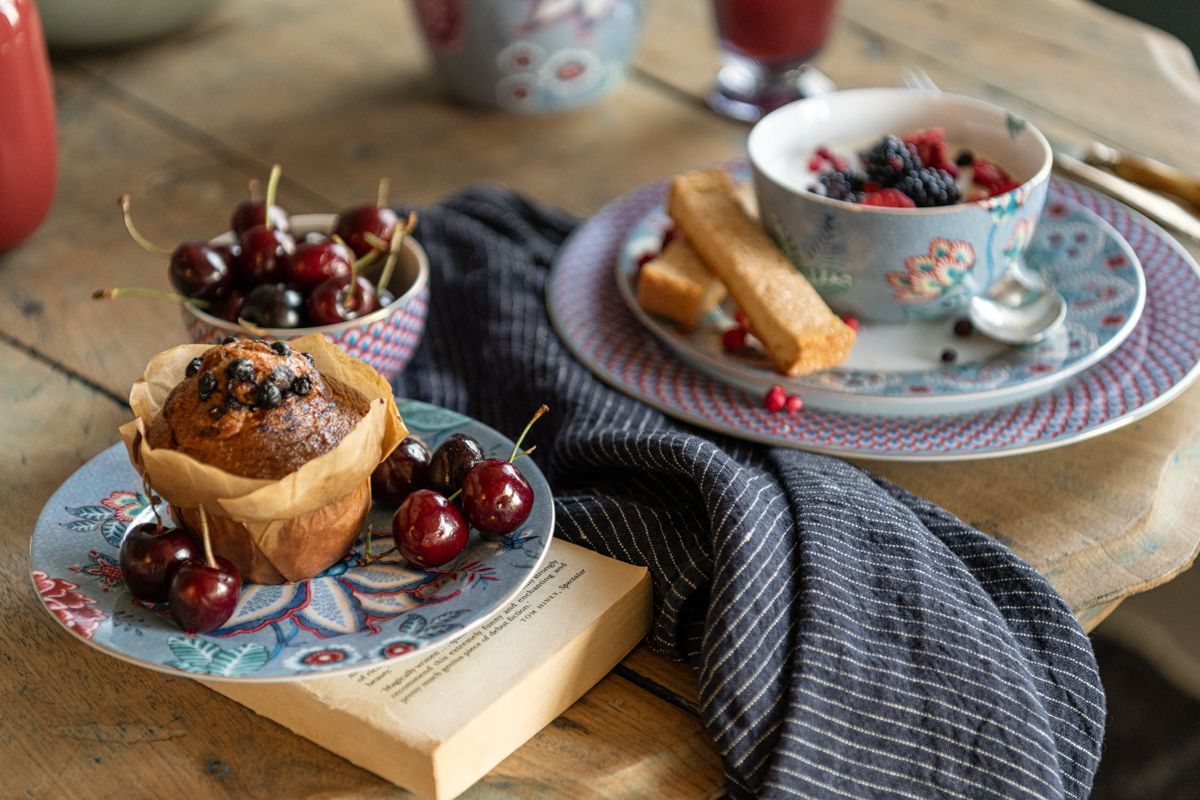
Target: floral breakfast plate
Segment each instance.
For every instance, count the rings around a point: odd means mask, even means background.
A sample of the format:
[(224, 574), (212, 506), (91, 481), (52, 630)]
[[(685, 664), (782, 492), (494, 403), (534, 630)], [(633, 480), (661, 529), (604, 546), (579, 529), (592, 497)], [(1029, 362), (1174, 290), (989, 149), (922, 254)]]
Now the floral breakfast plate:
[[(226, 681), (286, 681), (350, 671), (421, 654), (467, 632), (496, 614), (516, 597), (544, 559), (553, 533), (555, 505), (547, 482), (530, 458), (519, 465), (535, 492), (535, 505), (529, 518), (519, 530), (493, 543), (473, 532), (467, 549), (456, 561), (435, 570), (413, 569), (395, 555), (362, 567), (356, 563), (364, 548), (361, 539), (350, 554), (318, 576), (295, 584), (244, 586), (236, 611), (224, 627), (207, 635), (187, 635), (178, 628), (163, 605), (137, 602), (124, 587), (118, 563), (119, 545), (127, 527), (154, 519), (123, 445), (115, 445), (94, 458), (69, 478), (49, 500), (37, 522), (31, 544), (32, 581), (47, 611), (74, 636), (110, 655), (158, 671)], [(490, 428), (458, 413), (414, 401), (399, 401), (400, 411), (411, 433), (433, 447), (452, 432), (463, 432), (475, 437), (488, 455), (508, 455), (513, 442)], [(390, 509), (375, 508), (368, 519), (373, 530), (390, 531)], [(372, 536), (373, 552), (391, 548), (390, 533)]]
[[(638, 320), (689, 365), (719, 380), (763, 396), (773, 384), (780, 384), (790, 393), (801, 394), (807, 407), (870, 414), (917, 415), (966, 413), (1016, 402), (1040, 394), (1104, 359), (1132, 333), (1145, 305), (1145, 281), (1138, 257), (1112, 227), (1089, 210), (1059, 195), (1051, 195), (1050, 206), (1037, 226), (1025, 260), (1045, 272), (1067, 301), (1067, 315), (1062, 327), (1036, 346), (1010, 347), (980, 335), (956, 337), (950, 320), (888, 325), (863, 325), (845, 365), (794, 379), (778, 374), (761, 350), (750, 350), (744, 355), (732, 355), (722, 346), (722, 333), (734, 325), (732, 301), (727, 300), (690, 331), (646, 312), (636, 303), (636, 276), (640, 257), (660, 250), (663, 234), (672, 224), (663, 204), (655, 205), (630, 228), (616, 261), (617, 286), (627, 306)], [(953, 364), (943, 363), (940, 356), (948, 347), (958, 356)]]
[[(666, 181), (646, 186), (613, 201), (576, 230), (560, 250), (547, 286), (547, 305), (557, 331), (577, 358), (608, 384), (680, 420), (724, 434), (762, 443), (879, 460), (932, 461), (978, 459), (1042, 450), (1084, 440), (1144, 417), (1182, 392), (1200, 373), (1200, 266), (1160, 228), (1118, 202), (1068, 182), (1054, 180), (1045, 214), (1048, 221), (1071, 218), (1076, 207), (1090, 211), (1113, 228), (1141, 263), (1146, 287), (1144, 310), (1127, 337), (1104, 358), (1038, 395), (985, 410), (927, 416), (877, 415), (809, 408), (795, 415), (766, 411), (762, 395), (715, 378), (686, 361), (643, 326), (621, 297), (613, 274), (631, 230), (666, 199)], [(910, 394), (925, 394), (920, 383), (907, 390)], [(1102, 247), (1113, 247), (1106, 233)]]

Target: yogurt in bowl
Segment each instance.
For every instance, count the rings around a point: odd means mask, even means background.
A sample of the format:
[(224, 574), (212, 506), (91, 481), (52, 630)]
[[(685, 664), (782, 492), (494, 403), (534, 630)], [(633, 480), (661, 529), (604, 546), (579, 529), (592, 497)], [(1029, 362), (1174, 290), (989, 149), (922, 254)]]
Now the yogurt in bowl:
[[(945, 317), (964, 307), (971, 297), (985, 293), (1025, 251), (1045, 201), (1052, 158), (1046, 138), (1030, 124), (1000, 107), (971, 98), (901, 89), (869, 89), (840, 92), (789, 104), (763, 118), (750, 133), (749, 152), (756, 195), (764, 227), (835, 311), (874, 323), (897, 323)], [(847, 202), (815, 193), (812, 155), (824, 146), (834, 153), (856, 153), (886, 135), (941, 127), (952, 150), (966, 149), (1002, 166), (1017, 186), (989, 197), (926, 208), (899, 208)]]

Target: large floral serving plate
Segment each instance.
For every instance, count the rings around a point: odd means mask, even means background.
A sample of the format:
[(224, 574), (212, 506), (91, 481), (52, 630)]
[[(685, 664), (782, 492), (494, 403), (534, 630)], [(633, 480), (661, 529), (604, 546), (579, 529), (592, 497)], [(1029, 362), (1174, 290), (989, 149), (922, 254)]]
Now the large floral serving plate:
[[(1010, 347), (980, 335), (956, 337), (950, 320), (862, 326), (850, 356), (842, 366), (795, 379), (779, 375), (760, 349), (732, 355), (723, 348), (721, 334), (734, 325), (732, 301), (726, 301), (690, 331), (646, 312), (636, 303), (636, 277), (639, 259), (660, 249), (663, 234), (672, 224), (663, 204), (655, 205), (631, 227), (616, 261), (617, 287), (632, 314), (685, 362), (717, 379), (762, 395), (775, 383), (802, 397), (808, 407), (868, 414), (908, 415), (961, 414), (1020, 401), (1048, 390), (1102, 360), (1132, 334), (1145, 304), (1145, 281), (1138, 257), (1113, 228), (1091, 211), (1054, 192), (1027, 248), (1026, 263), (1043, 271), (1068, 301), (1065, 323), (1043, 342), (1027, 347)], [(943, 363), (941, 354), (951, 348), (958, 358), (951, 364)]]
[[(762, 395), (719, 380), (689, 364), (647, 330), (621, 299), (613, 271), (631, 229), (666, 198), (666, 183), (649, 185), (615, 200), (577, 229), (558, 254), (547, 290), (548, 307), (557, 331), (577, 358), (610, 385), (677, 418), (717, 432), (757, 442), (881, 460), (933, 461), (987, 458), (1045, 449), (1076, 442), (1109, 431), (1149, 414), (1182, 392), (1200, 373), (1200, 270), (1190, 256), (1160, 228), (1116, 201), (1067, 182), (1053, 180), (1047, 219), (1067, 218), (1075, 204), (1096, 214), (1128, 243), (1144, 270), (1146, 293), (1144, 311), (1125, 341), (1098, 363), (1034, 397), (982, 411), (930, 416), (872, 415), (810, 408), (794, 415), (766, 411)], [(905, 391), (920, 396), (926, 388), (916, 383)]]
[[(473, 531), (467, 550), (456, 561), (435, 570), (413, 569), (396, 555), (359, 567), (363, 539), (339, 562), (311, 580), (278, 586), (244, 586), (236, 611), (224, 627), (207, 635), (185, 635), (169, 616), (166, 606), (137, 602), (124, 587), (118, 563), (119, 545), (127, 527), (154, 518), (122, 444), (104, 451), (70, 477), (49, 500), (37, 522), (30, 547), (33, 584), (47, 610), (73, 635), (110, 655), (150, 669), (220, 681), (284, 681), (350, 671), (423, 653), (475, 628), (504, 608), (521, 590), (545, 557), (553, 533), (554, 505), (549, 486), (531, 458), (519, 464), (535, 493), (535, 505), (525, 526), (498, 541), (486, 541)], [(492, 429), (458, 413), (414, 401), (400, 401), (400, 410), (412, 434), (433, 447), (452, 432), (464, 432), (479, 440), (487, 455), (508, 456), (513, 442)], [(391, 548), (390, 509), (376, 507), (371, 514), (373, 553)]]

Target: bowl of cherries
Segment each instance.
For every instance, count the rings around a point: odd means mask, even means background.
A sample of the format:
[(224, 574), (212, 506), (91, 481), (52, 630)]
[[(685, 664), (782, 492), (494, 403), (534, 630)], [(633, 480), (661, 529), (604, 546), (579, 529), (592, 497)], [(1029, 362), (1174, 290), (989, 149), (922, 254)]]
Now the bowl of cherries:
[(275, 202), (281, 170), (278, 164), (272, 170), (265, 197), (258, 197), (257, 182), (252, 182), (250, 197), (237, 205), (231, 214), (230, 230), (210, 240), (187, 241), (171, 249), (158, 246), (143, 236), (134, 224), (128, 194), (120, 198), (123, 219), (132, 239), (150, 253), (168, 258), (168, 275), (174, 295), (142, 289), (107, 289), (93, 293), (98, 298), (138, 295), (166, 296), (181, 304), (185, 324), (193, 342), (216, 343), (231, 335), (252, 334), (282, 341), (319, 332), (351, 355), (365, 361), (390, 381), (408, 365), (423, 333), (428, 313), (429, 267), (425, 251), (411, 235), (416, 223), (415, 213), (402, 216), (387, 205), (387, 180), (381, 181), (377, 202), (345, 209), (336, 214), (291, 215)]

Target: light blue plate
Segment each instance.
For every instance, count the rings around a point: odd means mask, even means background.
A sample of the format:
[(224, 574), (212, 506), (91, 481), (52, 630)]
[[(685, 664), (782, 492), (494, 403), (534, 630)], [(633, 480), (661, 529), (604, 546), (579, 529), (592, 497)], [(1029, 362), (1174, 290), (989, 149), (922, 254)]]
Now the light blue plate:
[[(115, 445), (98, 455), (69, 478), (50, 499), (40, 515), (31, 542), (31, 574), (40, 598), (53, 617), (76, 637), (110, 655), (157, 671), (239, 682), (293, 680), (350, 671), (421, 654), (473, 629), (500, 611), (516, 596), (545, 558), (554, 528), (554, 503), (548, 484), (532, 459), (523, 459), (519, 466), (535, 492), (535, 506), (522, 529), (493, 543), (473, 531), (466, 551), (448, 566), (428, 571), (411, 568), (396, 554), (365, 567), (356, 565), (364, 543), (317, 577), (296, 584), (244, 586), (236, 611), (225, 627), (208, 635), (186, 636), (171, 618), (164, 603), (156, 606), (135, 600), (124, 587), (118, 563), (119, 545), (128, 526), (154, 519), (123, 445)], [(432, 448), (453, 432), (475, 436), (488, 456), (508, 457), (513, 442), (489, 427), (457, 413), (415, 401), (399, 401), (400, 411), (411, 433)], [(372, 552), (390, 549), (390, 508), (375, 508), (368, 521), (374, 531)]]
[[(954, 337), (951, 320), (889, 325), (863, 325), (851, 355), (843, 366), (794, 379), (779, 375), (761, 351), (732, 356), (722, 345), (721, 334), (734, 325), (732, 304), (728, 300), (691, 331), (643, 311), (636, 301), (635, 277), (639, 256), (659, 250), (664, 232), (672, 224), (663, 204), (655, 206), (630, 228), (615, 264), (618, 289), (628, 308), (649, 330), (691, 366), (723, 382), (762, 396), (775, 383), (802, 397), (809, 408), (877, 415), (961, 414), (1015, 403), (1045, 392), (1101, 361), (1130, 336), (1142, 313), (1147, 293), (1141, 262), (1128, 243), (1109, 224), (1089, 210), (1053, 189), (1026, 255), (1027, 263), (1044, 270), (1066, 299), (1069, 308), (1063, 326), (1039, 345), (1011, 347), (980, 336)], [(958, 359), (950, 365), (939, 358), (947, 347), (955, 351)]]

